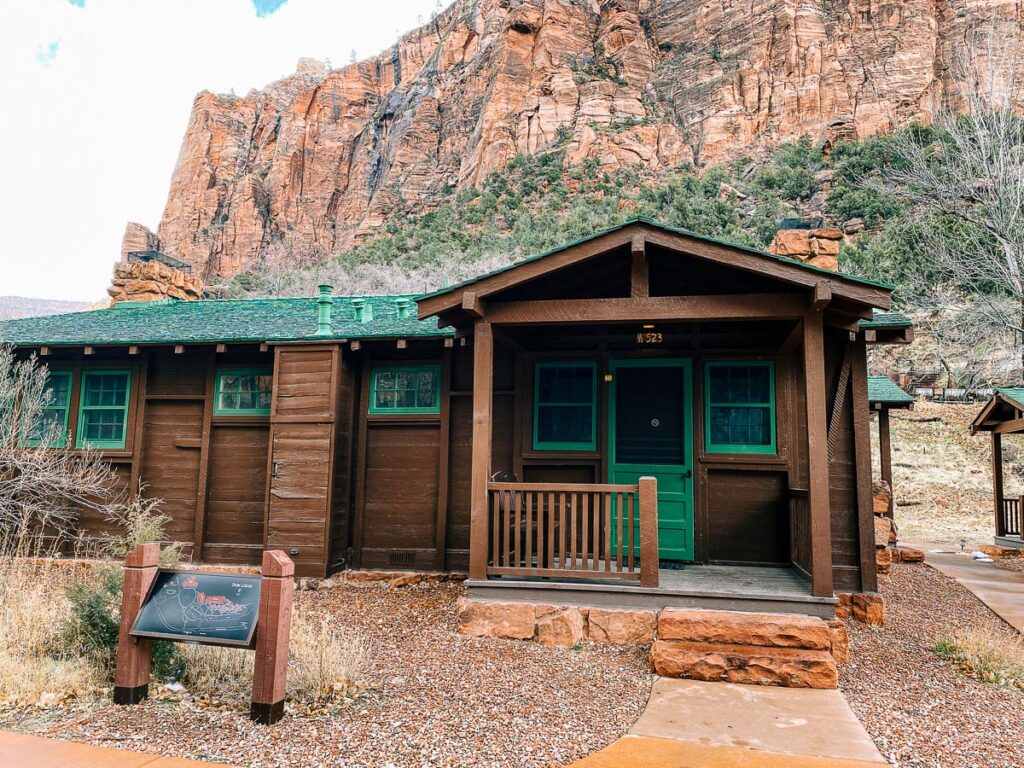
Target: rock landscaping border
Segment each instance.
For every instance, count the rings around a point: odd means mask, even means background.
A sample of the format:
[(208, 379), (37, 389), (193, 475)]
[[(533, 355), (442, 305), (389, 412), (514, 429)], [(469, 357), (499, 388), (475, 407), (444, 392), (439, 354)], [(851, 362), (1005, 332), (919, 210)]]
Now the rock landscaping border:
[[(530, 641), (553, 647), (573, 647), (583, 643), (650, 646), (650, 667), (659, 675), (703, 680), (807, 688), (836, 688), (838, 679), (837, 664), (849, 661), (849, 642), (843, 622), (799, 615), (675, 608), (653, 609), (617, 609), (496, 601), (462, 598), (457, 605), (459, 634)], [(875, 617), (882, 602), (876, 594), (876, 600), (850, 600), (851, 611), (856, 604), (860, 614)]]

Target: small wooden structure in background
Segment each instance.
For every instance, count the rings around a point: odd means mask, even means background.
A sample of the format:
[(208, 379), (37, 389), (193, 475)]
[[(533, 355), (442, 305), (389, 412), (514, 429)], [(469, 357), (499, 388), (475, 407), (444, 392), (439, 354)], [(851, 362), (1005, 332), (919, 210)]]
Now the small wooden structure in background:
[[(294, 564), (284, 552), (268, 551), (263, 554), (257, 625), (252, 646), (256, 652), (250, 713), (251, 720), (268, 725), (278, 722), (284, 714), (291, 618), (294, 593)], [(115, 675), (114, 702), (121, 705), (139, 704), (148, 697), (148, 685), (150, 677), (153, 639), (133, 633), (133, 628), (159, 574), (160, 544), (152, 543), (137, 546), (126, 558)], [(195, 643), (223, 645), (219, 643), (196, 638)]]
[(1024, 548), (1024, 539), (1022, 535), (1022, 514), (1024, 510), (1024, 495), (1017, 498), (1006, 498), (1004, 493), (1003, 474), (1002, 435), (1024, 433), (1024, 387), (998, 388), (995, 395), (984, 407), (971, 425), (971, 433), (990, 432), (991, 438), (993, 489), (995, 532), (995, 544), (1019, 549)]
[(891, 434), (889, 410), (894, 409), (913, 410), (915, 399), (897, 385), (887, 376), (868, 376), (868, 401), (871, 412), (877, 412), (879, 421), (880, 469), (881, 477), (889, 486), (889, 496), (887, 516), (892, 519), (894, 511), (894, 497), (892, 467)]

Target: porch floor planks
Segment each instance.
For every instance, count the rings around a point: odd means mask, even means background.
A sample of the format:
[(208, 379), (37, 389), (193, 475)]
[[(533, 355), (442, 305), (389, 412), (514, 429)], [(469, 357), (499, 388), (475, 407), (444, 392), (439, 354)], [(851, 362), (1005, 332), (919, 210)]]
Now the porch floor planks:
[(468, 596), (488, 600), (515, 601), (600, 607), (649, 608), (679, 607), (756, 612), (801, 613), (830, 618), (834, 615), (835, 597), (814, 597), (809, 582), (795, 568), (784, 566), (700, 565), (695, 564), (676, 569), (660, 569), (658, 588), (644, 588), (633, 582), (580, 580), (529, 579), (513, 577), (467, 581)]

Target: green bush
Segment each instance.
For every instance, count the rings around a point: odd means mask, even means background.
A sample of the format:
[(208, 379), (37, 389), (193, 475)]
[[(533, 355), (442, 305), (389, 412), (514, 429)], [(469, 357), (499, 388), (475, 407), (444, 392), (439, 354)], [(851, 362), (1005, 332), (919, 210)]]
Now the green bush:
[[(120, 619), (120, 610), (123, 582), (122, 570), (107, 566), (97, 566), (92, 571), (92, 578), (78, 582), (67, 590), (72, 609), (66, 625), (66, 642), (82, 654), (89, 657), (111, 679), (115, 668)], [(165, 641), (154, 641), (152, 651), (152, 667), (154, 676), (163, 681), (177, 681), (184, 675), (184, 664), (175, 645)]]

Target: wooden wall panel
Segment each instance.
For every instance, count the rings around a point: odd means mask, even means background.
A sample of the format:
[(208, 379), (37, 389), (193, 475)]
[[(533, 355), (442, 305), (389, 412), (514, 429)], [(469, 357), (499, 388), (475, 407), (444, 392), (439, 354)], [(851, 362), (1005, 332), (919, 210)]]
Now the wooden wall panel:
[(829, 410), (829, 423), (835, 423), (836, 433), (831, 441), (835, 447), (829, 466), (832, 556), (834, 588), (838, 591), (856, 591), (861, 589), (859, 527), (855, 452), (853, 426), (853, 396), (848, 384), (842, 403), (839, 420), (833, 422), (832, 413), (840, 380), (844, 356), (848, 342), (845, 334), (830, 334), (825, 337), (826, 353), (827, 399)]
[(145, 496), (163, 499), (162, 513), (170, 518), (166, 533), (173, 540), (189, 543), (194, 542), (194, 526), (198, 493), (200, 461), (199, 442), (202, 434), (203, 402), (199, 400), (154, 400), (147, 403), (144, 417), (143, 438), (143, 455), (140, 478), (145, 485)]
[[(88, 550), (103, 537), (108, 535), (115, 536), (121, 532), (103, 516), (94, 510), (90, 509), (82, 509), (78, 520), (77, 529), (85, 540), (86, 550), (82, 555), (91, 556), (95, 553)], [(115, 463), (111, 465), (117, 479), (115, 485), (116, 492), (127, 491), (130, 485), (131, 463)]]
[[(437, 494), (437, 459), (439, 444), (439, 425), (435, 423), (375, 424), (371, 422), (368, 426), (366, 457), (365, 494), (361, 567), (393, 567), (397, 565), (429, 567), (435, 559), (435, 529)], [(392, 551), (415, 559), (411, 562), (400, 559), (398, 563), (390, 556)]]
[(333, 396), (331, 384), (332, 354), (330, 350), (308, 351), (297, 349), (295, 350), (282, 350), (280, 354), (280, 368), (276, 392), (277, 404), (276, 416), (315, 416), (332, 417), (332, 402)]
[(212, 427), (203, 552), (204, 561), (223, 563), (257, 564), (261, 561), (264, 535), (264, 500), (265, 494), (269, 427), (265, 425), (231, 425), (219, 424)]
[(785, 471), (713, 470), (707, 472), (708, 541), (709, 561), (716, 562), (759, 564), (786, 564), (790, 562), (789, 522), (787, 478)]
[(337, 416), (335, 434), (334, 465), (334, 484), (331, 515), (331, 536), (329, 562), (331, 571), (343, 568), (347, 563), (349, 553), (352, 517), (353, 490), (352, 486), (354, 459), (355, 417), (358, 400), (358, 378), (350, 363), (339, 371)]

